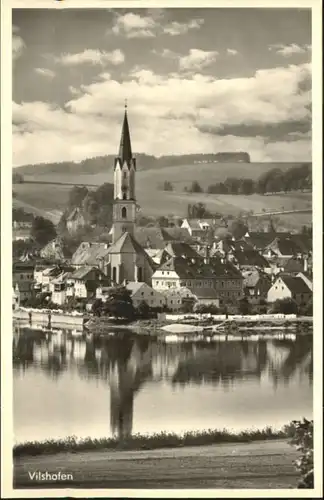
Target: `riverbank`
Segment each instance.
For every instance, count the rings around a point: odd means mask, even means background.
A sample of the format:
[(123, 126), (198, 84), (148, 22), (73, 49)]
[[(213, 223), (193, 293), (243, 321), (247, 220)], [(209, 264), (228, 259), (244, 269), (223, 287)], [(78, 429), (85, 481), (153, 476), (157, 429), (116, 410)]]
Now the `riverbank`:
[(162, 432), (151, 435), (144, 435), (136, 434), (123, 439), (109, 438), (94, 439), (90, 438), (78, 439), (74, 436), (57, 440), (53, 439), (41, 442), (35, 441), (16, 444), (13, 449), (13, 457), (44, 455), (53, 454), (63, 452), (72, 452), (108, 450), (112, 451), (129, 450), (143, 450), (190, 446), (199, 446), (226, 443), (244, 443), (263, 440), (269, 440), (288, 439), (290, 435), (290, 427), (288, 426), (280, 430), (276, 430), (269, 427), (259, 430), (246, 430), (237, 433), (225, 430), (209, 430), (198, 432), (187, 432), (182, 435), (171, 433)]
[[(221, 488), (242, 489), (260, 488), (265, 489), (296, 488), (298, 476), (293, 463), (298, 457), (296, 449), (284, 440), (274, 440), (251, 443), (221, 444), (216, 445), (165, 449), (146, 451), (113, 451), (108, 450), (71, 453), (58, 453), (54, 455), (33, 457), (25, 456), (14, 458), (14, 488), (88, 488), (159, 489)], [(59, 472), (72, 475), (72, 479), (39, 481), (28, 474), (35, 471), (50, 471), (53, 476)]]

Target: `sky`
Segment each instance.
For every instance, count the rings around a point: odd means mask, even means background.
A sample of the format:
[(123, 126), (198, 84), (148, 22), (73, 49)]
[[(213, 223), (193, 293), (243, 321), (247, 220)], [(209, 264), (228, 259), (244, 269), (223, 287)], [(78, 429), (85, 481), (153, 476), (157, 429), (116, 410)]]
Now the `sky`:
[(311, 161), (311, 9), (200, 8), (138, 9), (14, 9), (12, 14), (13, 98), (13, 166), (62, 161), (81, 161), (86, 158), (117, 153), (125, 104), (127, 100), (133, 151), (157, 156), (174, 154), (211, 153), (226, 151), (247, 151), (254, 162)]

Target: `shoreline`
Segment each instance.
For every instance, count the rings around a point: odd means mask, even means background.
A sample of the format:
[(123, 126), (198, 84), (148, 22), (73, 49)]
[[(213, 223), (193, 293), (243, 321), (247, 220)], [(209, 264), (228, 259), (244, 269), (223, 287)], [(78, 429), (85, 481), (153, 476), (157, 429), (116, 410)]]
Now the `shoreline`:
[(269, 427), (263, 429), (247, 430), (236, 432), (224, 429), (223, 430), (211, 429), (205, 431), (189, 432), (182, 434), (161, 432), (150, 435), (145, 435), (135, 434), (123, 439), (113, 438), (85, 438), (79, 439), (74, 436), (70, 436), (63, 439), (53, 439), (45, 441), (29, 441), (14, 445), (13, 450), (13, 458), (29, 456), (57, 455), (57, 453), (70, 452), (74, 453), (83, 452), (97, 452), (106, 450), (111, 452), (124, 451), (160, 450), (167, 448), (180, 448), (187, 447), (208, 446), (217, 444), (236, 443), (250, 443), (260, 441), (264, 441), (283, 440), (288, 441), (291, 433), (289, 424), (280, 430)]

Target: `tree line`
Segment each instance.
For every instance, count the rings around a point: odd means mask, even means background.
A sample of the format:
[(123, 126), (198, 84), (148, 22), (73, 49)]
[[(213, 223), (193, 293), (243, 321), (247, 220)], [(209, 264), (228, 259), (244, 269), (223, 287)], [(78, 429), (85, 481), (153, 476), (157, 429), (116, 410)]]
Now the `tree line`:
[[(191, 186), (184, 186), (184, 191), (190, 193), (201, 193), (205, 192), (209, 194), (223, 194), (240, 195), (263, 194), (280, 192), (284, 192), (300, 190), (310, 190), (312, 187), (312, 167), (310, 163), (304, 163), (284, 171), (278, 168), (274, 168), (264, 173), (256, 180), (249, 178), (228, 177), (225, 181), (210, 184), (205, 191), (197, 180), (192, 181)], [(173, 191), (175, 186), (169, 181), (165, 181), (161, 188), (165, 191)]]

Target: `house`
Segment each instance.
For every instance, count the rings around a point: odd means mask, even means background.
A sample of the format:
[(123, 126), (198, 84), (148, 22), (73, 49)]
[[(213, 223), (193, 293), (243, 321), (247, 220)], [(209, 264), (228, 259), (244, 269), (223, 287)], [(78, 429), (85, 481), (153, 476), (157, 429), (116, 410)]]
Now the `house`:
[(164, 308), (166, 301), (164, 295), (143, 282), (128, 282), (125, 287), (131, 292), (131, 296), (134, 307), (138, 307), (142, 301), (147, 303), (150, 308)]
[(97, 267), (103, 271), (105, 266), (105, 260), (108, 255), (109, 244), (104, 242), (92, 242), (86, 241), (82, 242), (73, 254), (71, 258), (71, 264), (77, 268), (85, 266), (93, 266)]
[(303, 271), (298, 273), (297, 272), (296, 276), (301, 278), (306, 284), (309, 288), (309, 289), (313, 291), (313, 279), (312, 274), (308, 272)]
[(301, 257), (294, 256), (287, 260), (286, 260), (283, 266), (283, 271), (288, 274), (290, 273), (307, 272), (309, 267), (309, 260), (307, 256)]
[(54, 279), (51, 283), (51, 301), (56, 304), (61, 305), (65, 304), (67, 297), (67, 285), (66, 281), (62, 278), (57, 278), (59, 279)]
[(20, 304), (20, 293), (19, 288), (17, 283), (15, 287), (13, 287), (12, 294), (12, 310), (15, 310), (19, 308)]
[(181, 226), (182, 229), (186, 229), (192, 237), (196, 238), (200, 238), (203, 234), (213, 227), (213, 219), (189, 219), (185, 218), (182, 223)]
[(67, 260), (69, 256), (65, 245), (63, 240), (61, 238), (57, 237), (44, 246), (40, 251), (40, 257), (44, 259), (49, 259), (54, 260), (58, 262), (61, 262)]
[(39, 263), (41, 264), (36, 264), (34, 271), (34, 287), (35, 291), (42, 292), (47, 292), (51, 291), (51, 282), (66, 273), (74, 271), (74, 267), (66, 265), (49, 265)]
[(76, 207), (70, 212), (66, 219), (66, 226), (69, 233), (72, 234), (76, 233), (80, 227), (84, 227), (86, 223), (85, 219), (82, 213), (82, 210), (78, 207)]
[(220, 300), (220, 305), (233, 300), (239, 300), (243, 295), (243, 278), (240, 272), (230, 263), (223, 259), (214, 257), (207, 260), (200, 257), (189, 259), (177, 256), (178, 257), (172, 257), (160, 266), (154, 273), (152, 277), (152, 287), (158, 290), (166, 290), (172, 288), (177, 289), (184, 287), (195, 290), (200, 289), (215, 289)]
[(161, 254), (160, 260), (160, 264), (162, 264), (168, 260), (172, 257), (179, 257), (190, 260), (194, 259), (198, 260), (201, 256), (198, 253), (192, 246), (187, 243), (183, 242), (171, 242), (166, 245)]
[(289, 260), (293, 257), (302, 257), (303, 253), (303, 247), (294, 238), (289, 235), (287, 236), (276, 236), (272, 242), (265, 247), (262, 253), (266, 257), (277, 257)]
[(179, 288), (172, 288), (160, 291), (164, 295), (166, 303), (165, 303), (168, 310), (174, 312), (182, 310), (185, 304), (189, 302), (192, 306), (195, 303), (196, 299), (190, 289), (186, 287)]
[(154, 249), (159, 250), (164, 249), (166, 245), (170, 242), (176, 241), (180, 241), (189, 243), (193, 243), (193, 240), (186, 229), (176, 228), (147, 227), (146, 227), (134, 227), (134, 236), (137, 242), (145, 249)]
[(84, 266), (75, 270), (67, 276), (66, 275), (65, 281), (67, 286), (66, 289), (66, 297), (73, 296), (77, 298), (90, 298), (96, 296), (96, 291), (101, 281), (107, 281), (107, 277), (101, 270), (94, 266)]
[(291, 298), (296, 301), (299, 305), (306, 304), (312, 297), (312, 291), (307, 285), (304, 280), (300, 277), (282, 274), (278, 276), (268, 291), (267, 296), (268, 302), (274, 302), (279, 299)]
[(246, 249), (242, 250), (233, 250), (232, 255), (231, 262), (236, 265), (240, 269), (245, 268), (245, 269), (257, 267), (263, 269), (269, 269), (270, 265), (268, 261), (254, 249)]
[(265, 274), (261, 274), (254, 288), (254, 296), (257, 298), (261, 298), (267, 300), (268, 294), (268, 292), (272, 285), (272, 281), (270, 277), (269, 276)]
[[(196, 303), (196, 304), (203, 305), (213, 305), (219, 308), (220, 304), (220, 299), (219, 294), (217, 290), (213, 288), (190, 288), (190, 290), (194, 299)], [(222, 301), (223, 304), (226, 301)]]
[(256, 250), (259, 251), (263, 251), (266, 247), (272, 243), (276, 236), (276, 234), (272, 232), (249, 232), (249, 231), (244, 235), (243, 239)]
[(13, 287), (18, 294), (19, 291), (20, 301), (24, 301), (25, 299), (29, 299), (33, 294), (34, 275), (34, 271), (35, 265), (33, 262), (22, 262), (18, 261), (13, 263), (12, 271), (12, 275)]
[(12, 241), (27, 241), (31, 239), (31, 228), (22, 227), (18, 227), (18, 228), (13, 227), (12, 232)]

